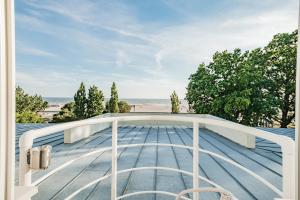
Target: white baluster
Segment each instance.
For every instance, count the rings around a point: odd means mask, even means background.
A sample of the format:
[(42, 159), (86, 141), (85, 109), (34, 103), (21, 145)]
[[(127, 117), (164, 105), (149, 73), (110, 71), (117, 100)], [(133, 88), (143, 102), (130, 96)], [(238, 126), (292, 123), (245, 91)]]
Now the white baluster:
[[(194, 189), (199, 188), (199, 178), (198, 180), (199, 172), (198, 166), (199, 162), (199, 126), (198, 122), (193, 122), (193, 187)], [(194, 192), (193, 195), (193, 200), (198, 200), (199, 198), (199, 194), (198, 192)]]
[(111, 180), (111, 200), (116, 200), (117, 198), (117, 147), (118, 129), (118, 121), (116, 120), (115, 119), (112, 123), (112, 159), (112, 166), (111, 175), (112, 173)]

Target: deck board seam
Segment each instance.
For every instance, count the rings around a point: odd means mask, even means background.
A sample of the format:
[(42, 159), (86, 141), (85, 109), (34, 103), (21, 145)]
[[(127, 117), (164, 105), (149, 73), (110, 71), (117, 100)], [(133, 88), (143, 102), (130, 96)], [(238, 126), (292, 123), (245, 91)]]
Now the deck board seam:
[[(89, 192), (88, 196), (84, 199), (86, 200), (90, 199), (95, 193), (97, 188), (98, 188), (98, 186), (104, 181), (99, 181), (101, 182), (97, 182), (93, 188), (91, 192)], [(126, 148), (122, 149), (122, 150), (118, 156), (117, 159), (118, 162), (119, 160), (122, 155), (128, 148), (127, 146)], [(138, 129), (139, 131), (136, 131), (136, 134), (131, 139), (129, 142), (129, 144), (131, 144), (136, 136), (138, 135), (138, 132), (143, 129), (143, 127)], [(107, 169), (103, 176), (105, 176), (111, 171), (111, 167), (109, 167), (108, 170)], [(129, 131), (128, 133), (129, 133), (133, 130), (138, 128), (135, 125), (134, 128)]]
[[(217, 160), (217, 159), (210, 155), (208, 156), (210, 157), (226, 172), (227, 172), (228, 175), (235, 180), (237, 184), (241, 186), (244, 190), (244, 191), (248, 193), (252, 198), (257, 200), (258, 198), (249, 190), (232, 174), (218, 161)], [(186, 134), (190, 137), (191, 140), (192, 138), (192, 137), (189, 133), (185, 132), (185, 129), (183, 129)], [(200, 143), (199, 146), (201, 149)]]
[[(96, 160), (101, 156), (102, 156), (104, 152), (101, 153), (87, 165), (76, 175), (66, 184), (55, 193), (50, 199), (54, 199), (55, 198), (69, 186), (77, 179), (81, 176), (80, 175), (84, 173), (92, 163)], [(101, 144), (102, 144), (112, 138), (110, 137), (112, 136), (110, 136), (106, 138), (102, 141), (95, 146), (97, 146)], [(126, 135), (131, 131), (129, 130), (128, 132), (124, 133), (124, 135)]]
[[(133, 171), (129, 172), (129, 177), (128, 175), (127, 181), (121, 192), (121, 195), (124, 195), (125, 191), (127, 191), (127, 190), (129, 183), (129, 182), (131, 179), (133, 172), (131, 172)], [(133, 166), (133, 168), (137, 168), (136, 167), (138, 163), (140, 158), (140, 156), (144, 148), (144, 146), (142, 146), (139, 150), (137, 158)], [(150, 127), (147, 132), (147, 134), (143, 142), (145, 145), (145, 141), (146, 142), (152, 127)]]

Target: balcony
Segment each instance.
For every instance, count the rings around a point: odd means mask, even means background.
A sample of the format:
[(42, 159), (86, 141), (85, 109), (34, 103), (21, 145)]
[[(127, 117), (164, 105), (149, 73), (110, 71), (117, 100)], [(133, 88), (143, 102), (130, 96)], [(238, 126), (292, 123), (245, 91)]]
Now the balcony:
[[(38, 193), (31, 199), (175, 199), (180, 192), (192, 188), (205, 191), (198, 193), (191, 191), (181, 199), (214, 199), (226, 198), (230, 199), (264, 199), (285, 198), (289, 195), (293, 195), (292, 186), (294, 180), (288, 163), (295, 162), (291, 158), (294, 146), (294, 129), (257, 129), (243, 126), (217, 118), (198, 116), (143, 115), (141, 116), (121, 116), (107, 117), (51, 126), (27, 132), (23, 135), (20, 143), (21, 149), (15, 149), (20, 156), (20, 185), (26, 186), (33, 185), (38, 187)], [(26, 152), (29, 147), (23, 144), (34, 138), (33, 146), (49, 144), (53, 147), (52, 154), (52, 163), (47, 170), (34, 172), (28, 168), (28, 165), (23, 163), (22, 152)], [(70, 144), (64, 143), (64, 135), (63, 131), (85, 126), (94, 126), (108, 122), (108, 127), (85, 138)], [(254, 146), (240, 139), (236, 140), (241, 135), (251, 136), (255, 137)], [(19, 125), (19, 134), (27, 130), (38, 127)], [(285, 152), (282, 152), (280, 145), (283, 145)], [(228, 134), (229, 129), (232, 134)]]

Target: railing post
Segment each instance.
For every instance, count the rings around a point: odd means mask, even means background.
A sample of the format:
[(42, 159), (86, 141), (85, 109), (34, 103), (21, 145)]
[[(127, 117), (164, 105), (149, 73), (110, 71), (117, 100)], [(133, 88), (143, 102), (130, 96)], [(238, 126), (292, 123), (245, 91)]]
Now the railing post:
[(115, 119), (112, 123), (112, 162), (111, 179), (111, 200), (116, 200), (117, 198), (117, 147), (118, 129), (118, 121), (116, 120)]
[(28, 153), (33, 144), (33, 140), (31, 136), (28, 136), (28, 132), (22, 135), (19, 140), (19, 186), (31, 186), (32, 183), (31, 182), (32, 170), (31, 170), (27, 160)]
[[(199, 178), (198, 180), (199, 174), (199, 170), (198, 166), (199, 162), (199, 123), (197, 122), (193, 122), (193, 188), (195, 189), (199, 188)], [(194, 192), (193, 195), (193, 200), (198, 200), (199, 198), (199, 194), (198, 192)]]
[(295, 186), (296, 182), (295, 171), (295, 148), (294, 143), (290, 143), (292, 144), (287, 144), (282, 146), (282, 160), (283, 188), (283, 198), (286, 199), (295, 199)]
[(30, 148), (31, 147), (25, 146), (20, 146), (19, 159), (19, 185), (22, 186), (31, 186), (31, 170), (28, 164), (27, 163), (27, 154)]

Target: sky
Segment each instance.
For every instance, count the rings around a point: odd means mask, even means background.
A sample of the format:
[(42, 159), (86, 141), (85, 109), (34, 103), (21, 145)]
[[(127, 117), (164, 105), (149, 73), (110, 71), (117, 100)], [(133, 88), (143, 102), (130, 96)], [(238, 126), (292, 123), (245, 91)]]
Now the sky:
[(189, 76), (196, 71), (198, 65), (203, 62), (208, 63), (211, 59), (214, 52), (239, 48), (246, 50), (265, 46), (271, 39), (274, 34), (282, 32), (291, 32), (297, 28), (298, 0), (167, 0), (22, 0), (16, 0), (16, 55), (17, 84), (31, 94), (39, 94), (45, 97), (72, 97), (79, 86), (80, 82), (84, 82), (87, 88), (91, 85), (97, 85), (103, 92), (105, 97), (109, 97), (111, 84), (115, 81), (121, 98), (168, 98), (174, 89), (180, 97), (184, 99)]

